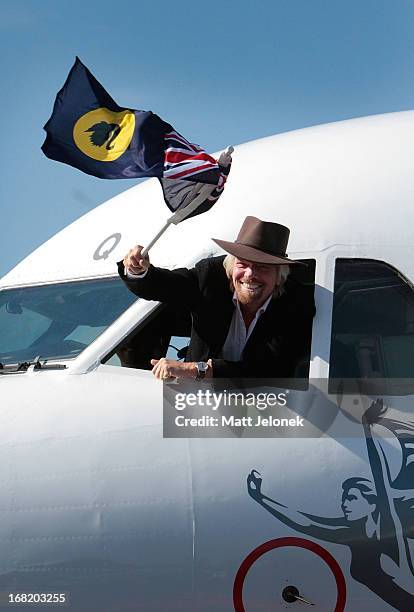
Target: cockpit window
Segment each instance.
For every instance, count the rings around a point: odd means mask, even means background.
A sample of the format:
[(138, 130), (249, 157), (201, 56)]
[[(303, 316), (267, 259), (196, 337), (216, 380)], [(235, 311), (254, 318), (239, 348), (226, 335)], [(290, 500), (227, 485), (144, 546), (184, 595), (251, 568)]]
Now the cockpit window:
[(125, 310), (137, 299), (125, 286), (119, 277), (109, 279), (80, 281), (4, 290), (0, 292), (0, 364), (12, 364), (24, 361), (30, 361), (39, 356), (43, 359), (63, 359), (74, 358), (94, 340)]
[(330, 364), (330, 379), (382, 379), (388, 388), (392, 379), (414, 379), (414, 293), (411, 284), (394, 268), (384, 262), (366, 259), (336, 259)]

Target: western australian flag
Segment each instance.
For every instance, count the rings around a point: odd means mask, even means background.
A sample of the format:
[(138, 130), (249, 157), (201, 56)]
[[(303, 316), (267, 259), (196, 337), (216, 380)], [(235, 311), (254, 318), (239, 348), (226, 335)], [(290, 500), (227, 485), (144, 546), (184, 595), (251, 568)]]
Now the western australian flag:
[(47, 134), (42, 150), (47, 157), (73, 166), (84, 172), (99, 178), (114, 179), (158, 177), (162, 186), (165, 200), (171, 211), (175, 211), (191, 202), (200, 190), (200, 184), (210, 184), (215, 187), (211, 196), (192, 214), (198, 214), (209, 209), (221, 194), (230, 166), (223, 167), (202, 149), (186, 140), (172, 126), (150, 111), (135, 110), (119, 106), (80, 60), (77, 58), (62, 88), (56, 97), (52, 115), (44, 127)]

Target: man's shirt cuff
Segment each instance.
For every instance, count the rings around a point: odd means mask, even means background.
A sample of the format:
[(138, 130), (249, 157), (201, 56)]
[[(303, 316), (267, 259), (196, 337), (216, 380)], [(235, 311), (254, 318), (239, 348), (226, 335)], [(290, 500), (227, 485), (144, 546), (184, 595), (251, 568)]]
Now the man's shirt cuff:
[(124, 272), (126, 277), (130, 279), (142, 279), (147, 275), (148, 271), (148, 269), (143, 272), (138, 274), (131, 272), (128, 268), (124, 268)]

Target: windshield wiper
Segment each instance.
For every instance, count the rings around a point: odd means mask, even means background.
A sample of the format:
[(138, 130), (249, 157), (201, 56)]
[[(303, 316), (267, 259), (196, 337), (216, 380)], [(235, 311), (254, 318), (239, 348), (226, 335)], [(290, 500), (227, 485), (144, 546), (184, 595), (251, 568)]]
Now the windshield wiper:
[(40, 359), (40, 354), (32, 361), (25, 361), (14, 364), (9, 365), (0, 363), (0, 374), (14, 373), (27, 372), (31, 367), (34, 371), (37, 370), (62, 370), (67, 368), (66, 364), (56, 363), (47, 363), (47, 359), (42, 361)]

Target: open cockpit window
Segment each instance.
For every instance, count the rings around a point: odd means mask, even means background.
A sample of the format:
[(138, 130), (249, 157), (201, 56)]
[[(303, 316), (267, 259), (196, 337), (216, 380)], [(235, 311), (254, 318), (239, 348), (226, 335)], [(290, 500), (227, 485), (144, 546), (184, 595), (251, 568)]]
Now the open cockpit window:
[[(190, 311), (180, 306), (174, 306), (170, 304), (160, 304), (152, 313), (139, 323), (132, 333), (108, 354), (101, 362), (105, 364), (147, 370), (152, 370), (151, 359), (158, 359), (165, 356), (177, 360), (184, 360), (190, 340), (192, 321)], [(290, 273), (290, 282), (294, 287), (296, 296), (300, 291), (301, 301), (313, 303), (315, 268), (315, 260), (302, 260), (307, 266), (292, 266)], [(297, 359), (292, 371), (292, 378), (308, 380), (309, 372), (312, 321), (310, 321), (298, 344)]]
[(159, 359), (164, 356), (178, 360), (184, 360), (191, 333), (191, 317), (190, 312), (183, 309), (160, 304), (155, 310), (142, 321), (126, 339), (105, 357), (103, 363), (124, 367), (146, 370), (152, 370), (151, 359)]
[(0, 291), (0, 362), (4, 365), (32, 361), (39, 355), (42, 359), (70, 359), (75, 357), (103, 332), (110, 324), (137, 299), (125, 286), (118, 277), (106, 279), (79, 281), (10, 289)]
[(381, 261), (365, 259), (336, 259), (330, 359), (330, 380), (351, 379), (383, 381), (381, 393), (394, 392), (392, 381), (396, 379), (414, 379), (414, 294), (412, 285), (393, 267)]

